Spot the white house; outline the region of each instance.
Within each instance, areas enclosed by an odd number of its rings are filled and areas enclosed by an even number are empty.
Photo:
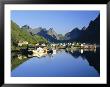
[[[29,43],[26,41],[19,41],[18,44],[18,46],[27,45]]]
[[[36,43],[35,46],[38,46],[39,44],[40,43]]]
[[[43,42],[42,46],[46,46]]]
[[[43,52],[44,51],[43,48],[39,47],[40,48],[37,48],[38,53],[39,52]]]

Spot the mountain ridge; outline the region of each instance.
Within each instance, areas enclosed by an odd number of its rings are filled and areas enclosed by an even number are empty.
[[[33,29],[28,26],[30,29],[27,29],[28,31],[34,33],[32,34],[37,34],[44,37],[46,39],[50,41],[51,42],[57,42],[58,40],[71,41],[87,42],[98,43],[100,43],[100,13],[95,19],[90,21],[88,26],[87,27],[83,26],[85,27],[82,27],[82,29],[77,28],[77,27],[73,29],[69,32],[68,31],[65,35],[59,34],[57,34],[55,30],[53,28],[49,28],[48,30],[45,28],[40,27]]]

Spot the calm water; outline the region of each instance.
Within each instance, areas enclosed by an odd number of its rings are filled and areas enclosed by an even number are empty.
[[[73,52],[69,51],[66,51],[62,49],[63,50],[58,50],[56,54],[49,54],[43,57],[39,58],[35,57],[29,58],[24,58],[24,60],[16,58],[13,59],[13,61],[23,61],[22,63],[17,65],[17,67],[12,70],[11,75],[13,77],[96,77],[100,76],[100,57],[99,50],[96,50],[96,52],[84,51],[83,53],[78,51]]]

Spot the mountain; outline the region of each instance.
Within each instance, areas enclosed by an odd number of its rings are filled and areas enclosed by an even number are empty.
[[[66,33],[64,39],[67,40],[75,40],[75,39],[80,37],[81,31],[80,29],[76,28],[75,28],[70,32]]]
[[[99,45],[100,41],[100,15],[98,15],[95,20],[91,21],[90,22],[88,26],[79,39],[80,40],[87,41],[85,42],[98,43]]]
[[[17,47],[19,41],[28,41],[29,44],[44,43],[47,43],[47,40],[42,37],[38,35],[34,35],[27,31],[28,30],[22,29],[18,26],[20,25],[17,25],[15,22],[11,21],[11,46],[13,50],[16,46]]]
[[[81,29],[75,28],[70,32],[66,33],[64,38],[66,39],[64,40],[73,41],[85,42],[90,43],[98,43],[99,45],[100,41],[100,15],[98,15],[95,20],[90,21],[90,22],[87,28],[85,27],[84,27]]]
[[[50,28],[47,32],[47,34],[58,40],[59,40],[58,34],[55,32],[53,28]]]
[[[62,34],[58,34],[59,40],[64,40],[64,36]]]
[[[85,25],[82,29],[83,31],[87,29],[86,28]]]
[[[31,29],[28,31],[31,32],[34,34],[42,36],[50,42],[56,42],[59,38],[57,34],[54,30],[55,29],[51,28],[48,30],[45,29],[47,28],[37,27],[39,28]]]
[[[71,42],[76,41],[81,42],[94,43],[98,43],[99,45],[100,41],[100,13],[96,18],[95,20],[91,20],[87,28],[85,26],[81,29],[77,28],[77,27],[73,29],[71,30],[73,31],[67,32],[64,36],[61,34],[57,34],[53,28],[51,28],[48,30],[45,28],[40,27],[33,29],[32,29],[27,25],[22,26],[22,29],[26,30],[31,33],[35,35],[39,35],[43,37],[49,41],[50,42],[66,42],[64,41],[69,42],[67,41]]]
[[[38,27],[39,28],[30,29],[28,30],[34,34],[36,34],[40,32],[42,32],[47,33],[47,32],[46,28]]]
[[[31,26],[25,25],[20,28],[22,29],[32,29],[29,27]]]

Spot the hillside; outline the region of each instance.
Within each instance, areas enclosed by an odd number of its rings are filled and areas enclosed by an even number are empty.
[[[26,41],[30,44],[41,43],[47,43],[47,40],[42,37],[38,35],[33,35],[33,34],[28,32],[24,29],[21,29],[17,24],[12,21],[11,22],[11,46],[13,50],[15,46],[16,47],[18,42],[21,41]]]

